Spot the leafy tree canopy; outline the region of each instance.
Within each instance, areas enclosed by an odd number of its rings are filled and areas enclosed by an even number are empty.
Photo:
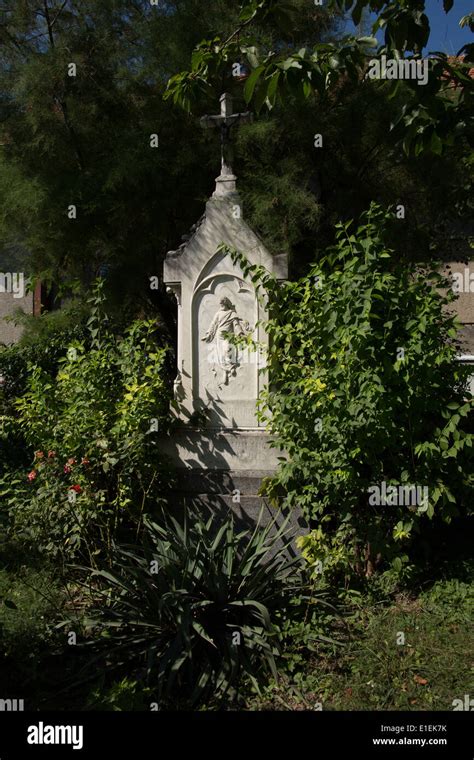
[[[219,95],[226,89],[234,94],[236,109],[249,105],[259,113],[256,122],[238,131],[236,167],[245,204],[245,214],[272,250],[287,250],[298,273],[334,238],[334,225],[338,220],[358,217],[371,201],[404,204],[408,223],[400,226],[406,254],[419,259],[444,253],[448,224],[470,216],[471,174],[470,82],[463,62],[453,64],[441,56],[433,58],[429,87],[418,87],[407,82],[376,81],[360,77],[369,56],[394,48],[401,10],[409,19],[424,3],[333,3],[320,8],[307,0],[244,2],[239,6],[230,0],[211,0],[204,9],[198,0],[176,0],[152,6],[147,0],[3,0],[0,18],[0,250],[4,262],[28,251],[28,268],[47,282],[79,290],[104,271],[122,314],[128,302],[132,309],[159,308],[171,324],[169,303],[163,291],[150,291],[148,277],[159,274],[165,251],[176,246],[201,213],[218,168],[218,134],[204,133],[181,105],[200,113],[216,111]],[[356,22],[370,10],[387,15],[385,47],[375,50],[373,41],[342,38],[342,16],[350,8]],[[401,51],[409,53],[420,49],[409,22]],[[458,89],[448,88],[444,72],[450,71]],[[325,137],[322,151],[314,147],[317,132]],[[242,76],[235,76],[235,63],[242,65]],[[157,148],[150,144],[156,134]]]

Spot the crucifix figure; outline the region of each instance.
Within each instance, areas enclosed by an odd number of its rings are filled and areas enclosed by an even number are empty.
[[[219,127],[221,131],[221,176],[233,176],[232,165],[232,156],[230,134],[231,128],[237,124],[248,123],[253,122],[253,114],[249,112],[232,114],[232,95],[225,93],[220,97],[221,111],[220,115],[205,115],[200,120],[202,128],[214,128]]]

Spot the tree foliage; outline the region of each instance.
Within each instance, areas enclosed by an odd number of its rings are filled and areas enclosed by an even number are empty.
[[[0,194],[0,249],[3,262],[27,258],[26,269],[66,293],[87,289],[97,272],[105,273],[118,310],[160,310],[173,332],[172,306],[163,289],[150,290],[148,277],[160,274],[163,257],[199,217],[218,170],[218,134],[200,131],[194,119],[175,103],[213,114],[223,90],[232,92],[236,109],[260,109],[258,123],[239,129],[236,162],[248,218],[271,248],[290,252],[296,272],[302,271],[313,254],[315,239],[322,248],[332,241],[335,221],[357,217],[370,201],[405,203],[409,217],[403,248],[413,256],[428,258],[431,246],[445,246],[443,225],[454,217],[469,216],[472,174],[467,156],[470,138],[469,113],[462,118],[461,103],[468,109],[468,89],[465,78],[447,92],[436,76],[429,88],[360,79],[371,43],[342,38],[342,6],[319,7],[302,0],[236,4],[230,0],[212,0],[204,12],[198,0],[181,0],[152,6],[145,0],[56,0],[4,1],[0,27]],[[457,129],[434,127],[439,85],[446,96],[443,107]],[[405,129],[412,97],[416,98],[420,115]],[[325,141],[323,151],[314,147],[314,135],[321,132]],[[441,75],[444,59],[438,58],[431,63]],[[242,76],[232,76],[235,62],[244,67]],[[150,148],[150,135],[158,135],[159,148]],[[68,76],[71,62],[77,66],[76,76]],[[69,207],[75,206],[77,218],[69,218]],[[411,151],[408,159],[402,155],[402,144]],[[191,61],[192,70],[178,75]]]
[[[373,34],[382,28],[385,32],[385,42],[379,46],[375,38],[348,37],[341,41],[319,43],[311,47],[294,48],[290,54],[288,50],[266,50],[259,48],[252,34],[251,24],[270,17],[288,30],[292,22],[291,16],[284,12],[285,4],[268,0],[249,0],[242,4],[239,26],[229,38],[222,35],[201,43],[192,56],[190,69],[172,77],[168,85],[167,95],[188,109],[209,86],[209,82],[220,73],[230,58],[243,54],[252,70],[245,87],[245,98],[258,112],[264,107],[271,109],[291,94],[308,99],[316,92],[320,97],[335,90],[343,79],[362,80],[366,74],[368,61],[387,54],[398,59],[410,53],[418,60],[429,41],[430,27],[423,0],[404,0],[400,3],[389,0],[333,0],[328,7],[339,12],[352,9],[352,18],[357,25],[365,7],[378,14],[373,26]],[[472,135],[473,116],[472,109],[474,85],[469,73],[474,57],[474,45],[465,45],[454,62],[442,53],[433,53],[427,62],[429,67],[429,82],[421,88],[416,80],[408,80],[408,96],[393,125],[394,138],[401,143],[406,153],[418,154],[425,151],[438,154],[460,134]],[[401,83],[396,79],[391,82],[390,97],[396,93]],[[454,2],[445,2],[445,12],[451,11]]]
[[[87,325],[89,340],[73,339],[59,363],[59,368],[29,364],[26,391],[14,403],[17,413],[8,420],[9,437],[22,434],[28,450],[36,452],[28,474],[26,470],[6,473],[2,497],[10,511],[13,533],[25,543],[33,542],[37,549],[66,560],[81,554],[91,563],[108,556],[113,535],[139,528],[142,516],[163,499],[169,477],[168,468],[158,449],[157,436],[167,432],[170,396],[165,367],[166,348],[160,347],[156,323],[151,320],[134,322],[120,339],[109,331],[103,310],[103,283],[99,282],[92,297],[92,309]]]
[[[159,262],[201,212],[200,202],[206,196],[213,173],[214,147],[204,142],[192,119],[161,100],[168,77],[187,61],[192,49],[218,18],[222,24],[233,17],[232,2],[216,2],[204,17],[196,0],[166,4],[166,8],[153,7],[144,0],[80,0],[76,2],[49,0],[45,2],[5,0],[0,21],[0,135],[0,181],[2,200],[0,215],[0,243],[5,247],[18,245],[29,250],[29,271],[58,286],[66,279],[68,287],[92,282],[100,267],[107,266],[111,289],[122,299],[134,300],[138,292],[142,306],[161,296],[147,289],[147,276],[159,274]],[[151,148],[151,136],[158,135],[159,148]],[[75,205],[77,218],[69,218],[71,205]],[[76,65],[75,76],[71,74],[70,64]]]
[[[454,297],[452,291],[442,292],[447,283],[436,273],[407,266],[389,246],[396,217],[374,205],[358,227],[347,223],[338,225],[336,243],[305,277],[282,285],[260,268],[243,263],[244,271],[270,294],[268,370],[273,381],[260,397],[260,417],[276,435],[276,443],[287,453],[270,488],[270,493],[283,495],[289,504],[302,508],[314,527],[315,556],[340,570],[372,572],[379,562],[406,560],[411,539],[432,519],[447,521],[469,510],[472,487],[473,434],[469,417],[472,407],[466,384],[468,372],[457,360],[457,319],[447,310]],[[371,487],[396,488],[397,498],[375,506],[369,497]],[[424,502],[398,498],[397,489],[410,486],[426,488]]]

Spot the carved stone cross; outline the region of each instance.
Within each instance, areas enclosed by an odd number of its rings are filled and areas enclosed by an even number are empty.
[[[251,112],[237,113],[233,114],[232,97],[229,93],[225,93],[220,97],[221,111],[220,115],[205,115],[200,120],[202,128],[214,128],[219,127],[221,131],[221,175],[233,175],[231,163],[232,159],[230,135],[230,131],[233,126],[244,123],[249,123],[253,121],[253,115]]]

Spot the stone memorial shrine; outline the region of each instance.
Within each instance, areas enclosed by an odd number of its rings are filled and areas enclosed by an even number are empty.
[[[178,424],[164,448],[181,474],[179,481],[183,488],[198,493],[218,496],[227,503],[236,491],[241,495],[238,503],[243,511],[254,511],[260,504],[257,493],[261,480],[275,470],[282,452],[270,447],[270,436],[256,415],[256,402],[262,388],[266,383],[265,358],[266,334],[261,322],[266,320],[264,295],[257,296],[254,287],[232,255],[235,250],[242,253],[249,263],[264,267],[278,279],[287,278],[287,261],[284,255],[272,256],[243,218],[242,204],[230,162],[229,131],[234,124],[251,119],[250,114],[233,114],[231,96],[222,95],[220,116],[202,117],[202,126],[221,128],[222,148],[222,164],[213,195],[207,202],[204,215],[194,229],[192,236],[177,250],[168,252],[164,265],[164,283],[176,297],[178,309],[177,373],[175,383],[175,405]],[[251,338],[250,346],[234,341],[234,338]]]

